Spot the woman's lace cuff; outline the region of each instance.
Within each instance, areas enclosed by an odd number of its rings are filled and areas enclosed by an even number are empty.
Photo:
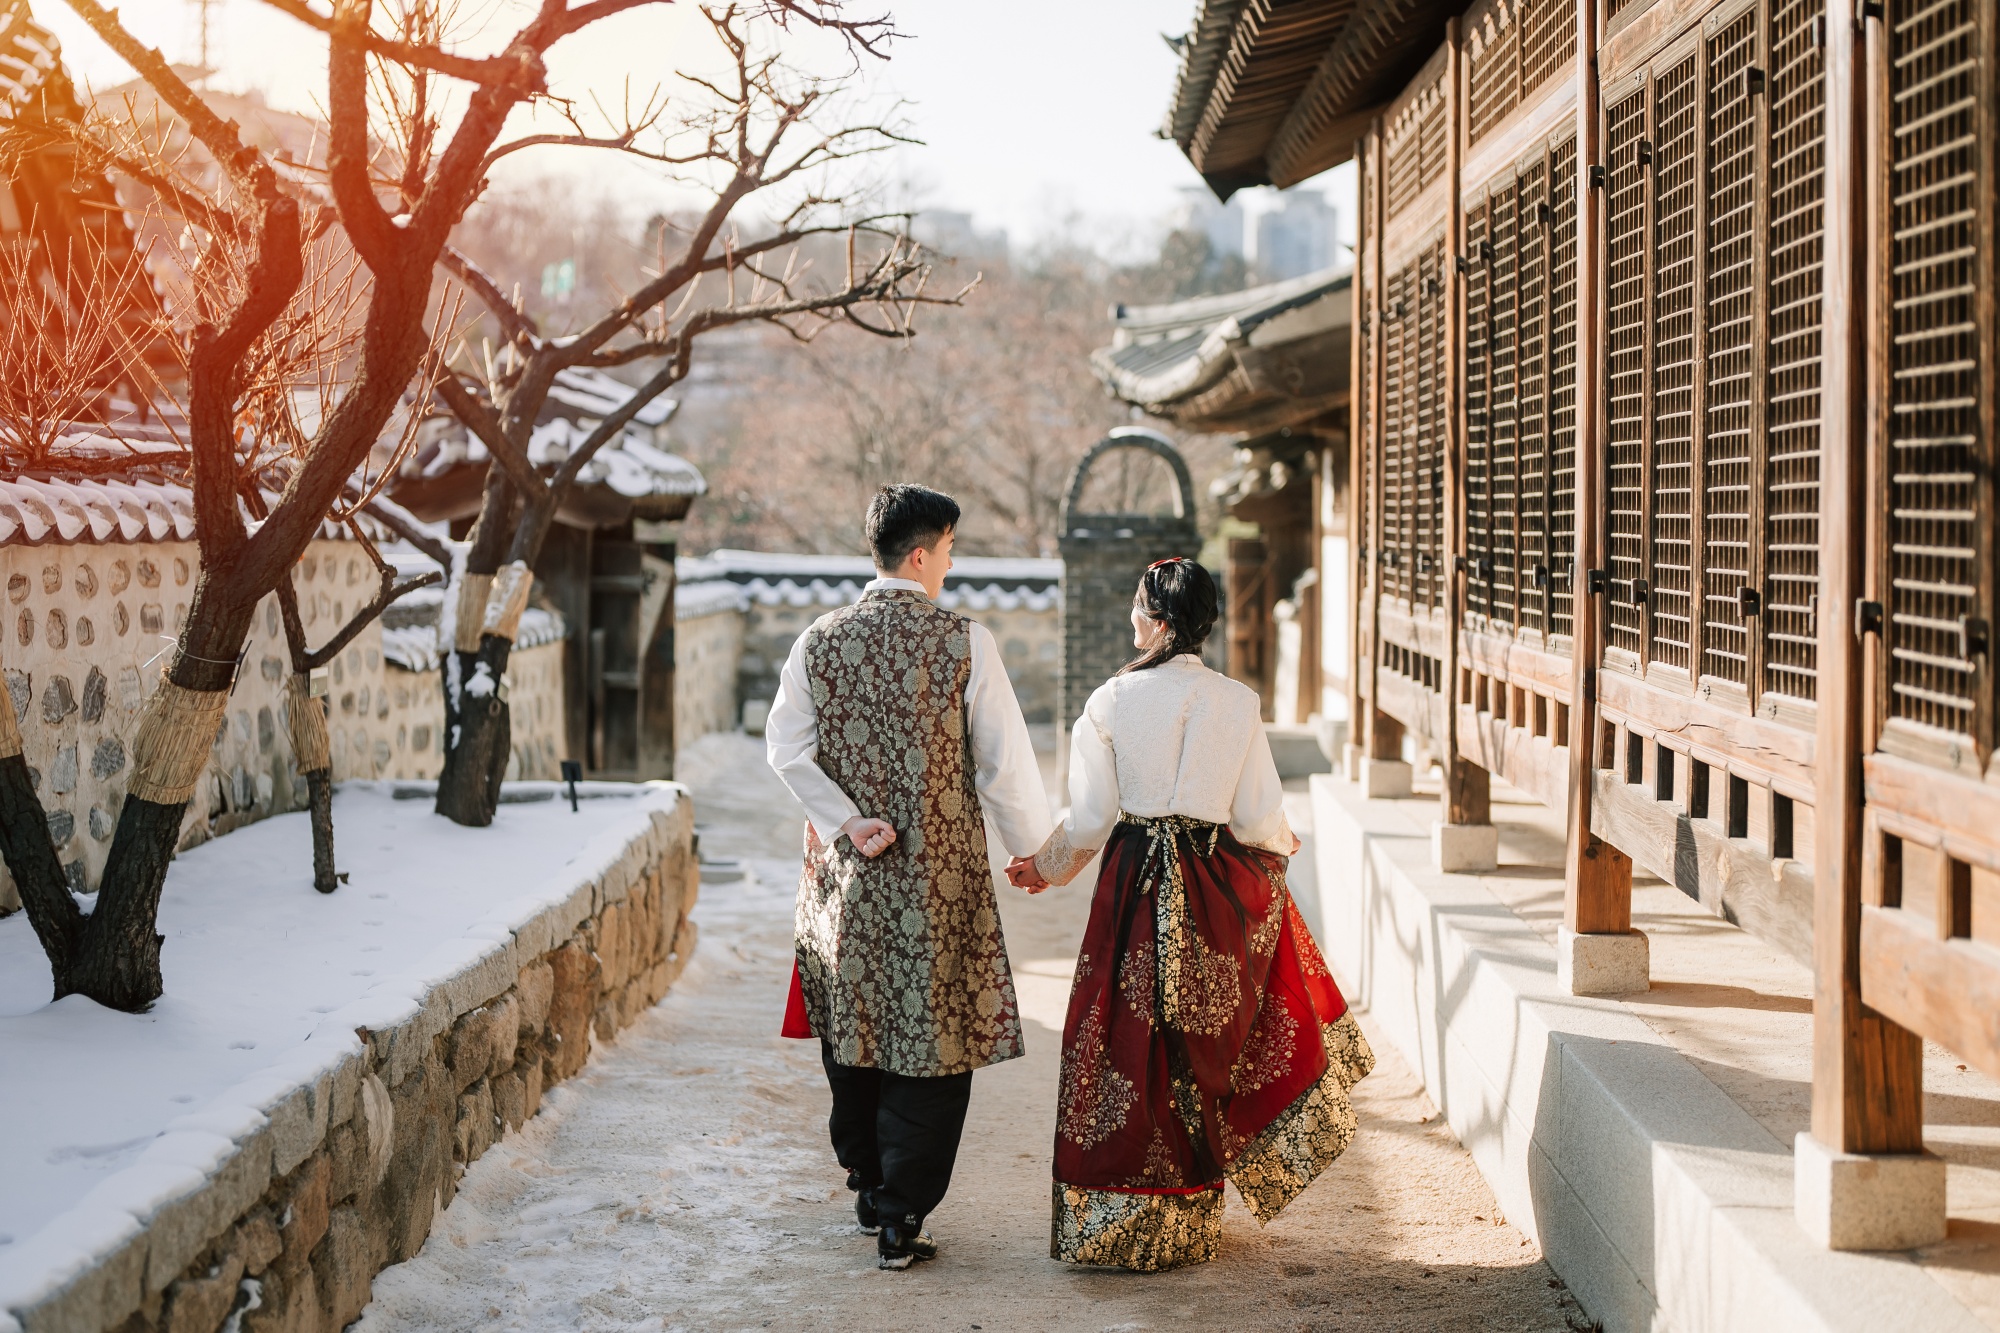
[[[1072,881],[1096,854],[1097,849],[1076,848],[1069,841],[1065,825],[1059,822],[1041,849],[1035,854],[1034,861],[1038,873],[1051,885],[1065,885]]]
[[[1291,827],[1287,815],[1280,809],[1278,826],[1267,838],[1248,845],[1258,849],[1272,852],[1278,855],[1288,857],[1294,854],[1299,845],[1299,841]]]

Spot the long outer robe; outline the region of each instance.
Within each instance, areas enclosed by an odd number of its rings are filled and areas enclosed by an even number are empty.
[[[830,1043],[836,1062],[921,1078],[958,1074],[1023,1054],[1020,1021],[998,913],[967,725],[971,643],[967,619],[910,590],[871,590],[856,604],[825,617],[808,630],[805,656],[818,723],[818,765],[868,816],[887,820],[898,832],[898,841],[880,857],[868,861],[843,837],[823,846],[809,823],[795,921],[798,995],[810,1031]]]

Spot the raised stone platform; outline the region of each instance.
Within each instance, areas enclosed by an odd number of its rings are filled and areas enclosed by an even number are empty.
[[[1438,809],[1434,786],[1406,799],[1370,799],[1338,775],[1311,778],[1316,869],[1312,918],[1343,989],[1412,1064],[1515,1224],[1534,1239],[1589,1313],[1608,1330],[1969,1330],[2000,1323],[2000,1088],[1937,1047],[1926,1048],[1927,1144],[1949,1164],[1950,1236],[1938,1244],[1896,1253],[1831,1252],[1807,1235],[1795,1218],[1793,1140],[1809,1118],[1810,976],[1802,967],[1658,881],[1641,876],[1635,886],[1634,923],[1650,940],[1651,990],[1620,998],[1574,996],[1558,981],[1562,830],[1558,816],[1496,783],[1494,819],[1501,832],[1497,871],[1454,875],[1435,868],[1430,828]]]
[[[303,815],[264,822],[181,858],[170,875],[163,920],[169,993],[150,1016],[111,1015],[78,998],[23,1008],[0,1024],[0,1047],[19,1093],[76,1100],[45,1059],[31,1086],[25,1057],[42,1030],[84,1014],[112,1039],[144,1028],[142,1045],[83,1051],[135,1117],[173,1090],[171,1062],[227,1016],[229,1002],[270,1009],[264,994],[311,992],[318,1026],[280,1041],[246,1042],[244,1079],[120,1148],[137,1156],[68,1197],[64,1179],[50,1180],[32,1130],[11,1120],[0,1156],[0,1192],[38,1171],[44,1206],[32,1230],[0,1246],[0,1333],[336,1333],[362,1313],[376,1272],[417,1253],[467,1165],[535,1114],[546,1089],[582,1068],[595,1040],[608,1040],[663,995],[692,955],[697,878],[691,801],[674,784],[583,784],[583,815],[573,817],[552,782],[510,785],[494,828],[466,831],[428,814],[433,786],[379,783],[343,787],[335,815],[353,881],[325,899],[311,892]],[[363,914],[398,937],[354,960],[340,956],[340,922]],[[268,875],[238,904],[223,858]],[[226,908],[189,924],[177,902],[207,897]],[[208,966],[204,935],[238,968]],[[456,875],[434,853],[452,848]],[[12,962],[29,956],[11,935]],[[25,939],[25,921],[4,925]]]

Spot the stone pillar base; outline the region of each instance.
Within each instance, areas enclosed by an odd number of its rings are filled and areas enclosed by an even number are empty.
[[[1432,824],[1432,846],[1434,863],[1439,870],[1447,872],[1476,872],[1496,869],[1498,865],[1498,829],[1492,824],[1450,824],[1439,821]]]
[[[1857,1154],[1837,1152],[1821,1143],[1808,1132],[1799,1132],[1795,1142],[1795,1211],[1799,1224],[1817,1244],[1836,1250],[1906,1250],[1946,1239],[1946,1162],[1933,1153]]]
[[[1370,759],[1363,758],[1361,762],[1359,781],[1364,797],[1370,799],[1392,799],[1409,797],[1412,793],[1413,770],[1411,765],[1400,760]]]
[[[1558,979],[1562,989],[1573,995],[1609,996],[1645,992],[1650,988],[1649,942],[1645,933],[1636,930],[1614,933],[1577,933],[1565,926],[1559,927],[1557,947]]]

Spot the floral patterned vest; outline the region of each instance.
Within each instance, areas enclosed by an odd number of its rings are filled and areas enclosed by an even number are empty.
[[[897,831],[898,842],[873,862],[862,857],[844,836],[825,848],[809,825],[794,929],[800,984],[812,1030],[831,1044],[836,1062],[925,1078],[956,1074],[1022,1055],[1020,1020],[999,920],[967,729],[966,696],[972,658],[968,621],[910,590],[876,590],[809,628],[804,656],[818,721],[818,764],[867,816],[885,820]]]

